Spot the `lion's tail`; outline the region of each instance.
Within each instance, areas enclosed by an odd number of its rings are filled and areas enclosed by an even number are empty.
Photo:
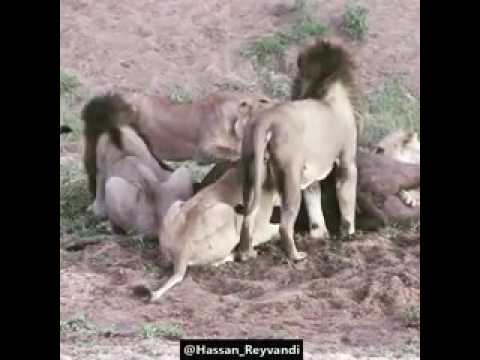
[[[104,133],[108,133],[113,143],[119,148],[123,148],[121,131],[120,130],[120,125],[129,123],[133,118],[133,110],[120,94],[107,94],[92,98],[83,108],[81,116],[84,123],[85,150],[84,157],[84,164],[88,176],[90,193],[95,196],[96,190],[96,148],[99,137]]]
[[[255,126],[253,136],[252,135],[253,143],[252,145],[254,166],[251,174],[251,167],[248,161],[244,162],[244,173],[245,175],[243,191],[244,206],[245,210],[244,214],[249,215],[253,209],[257,207],[260,200],[262,188],[262,180],[264,179],[265,165],[264,161],[266,148],[269,140],[268,135],[270,131],[270,123],[259,123],[259,126]],[[252,192],[252,184],[253,186],[253,199],[249,199]]]
[[[120,148],[122,148],[121,132],[120,133],[119,126],[123,124],[127,124],[133,113],[131,106],[127,103],[121,95],[117,94],[107,94],[92,98],[85,106],[82,111],[82,119],[85,124],[85,136],[89,137],[93,136],[98,137],[104,133],[108,132],[114,144]]]

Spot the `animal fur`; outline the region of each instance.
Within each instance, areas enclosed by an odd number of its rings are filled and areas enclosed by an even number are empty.
[[[173,274],[161,288],[151,294],[151,301],[158,302],[167,290],[182,281],[188,266],[193,265],[219,264],[225,261],[233,260],[233,252],[239,242],[241,222],[242,218],[235,209],[242,201],[242,183],[238,164],[222,163],[213,168],[202,183],[201,188],[193,197],[185,201],[177,201],[169,209],[164,219],[164,226],[159,232],[159,247],[164,258],[173,265]],[[275,201],[273,188],[265,188],[261,200],[255,226],[255,246],[271,239],[278,233],[278,225],[270,224],[270,216]]]
[[[146,145],[133,129],[127,125],[123,125],[115,129],[115,133],[103,133],[98,137],[95,151],[96,165],[95,179],[96,187],[96,197],[92,207],[93,212],[100,218],[106,218],[111,222],[114,232],[121,233],[134,232],[141,235],[150,236],[156,236],[162,224],[164,215],[172,203],[178,200],[185,200],[193,194],[191,172],[186,168],[180,168],[174,172],[162,169],[150,153]]]
[[[339,173],[335,182],[338,189],[341,214],[342,232],[345,236],[355,232],[355,207],[357,170],[355,162],[357,142],[357,125],[349,92],[353,76],[353,68],[350,56],[344,47],[334,41],[322,39],[301,53],[298,58],[299,69],[295,87],[294,96],[303,99],[276,106],[264,112],[254,121],[246,127],[242,147],[242,157],[244,181],[244,202],[245,212],[240,243],[240,257],[244,259],[255,255],[252,246],[253,223],[264,181],[272,181],[279,192],[282,201],[280,232],[289,257],[296,260],[302,260],[306,255],[296,249],[293,237],[293,227],[300,205],[301,196],[300,191],[325,178],[332,170],[334,163],[338,163]],[[324,236],[328,233],[321,207],[317,205],[321,191],[317,190],[311,193],[316,196],[307,198],[308,213],[312,219],[314,235]]]
[[[94,97],[86,104],[82,112],[82,118],[84,122],[85,147],[84,160],[91,194],[95,198],[95,175],[96,169],[95,160],[96,144],[100,135],[107,132],[111,136],[113,143],[121,147],[118,131],[119,127],[125,125],[133,128],[147,146],[149,150],[162,168],[172,170],[161,161],[166,160],[178,161],[194,160],[204,164],[224,160],[237,160],[240,155],[241,138],[244,124],[255,109],[271,101],[264,97],[223,91],[211,95],[190,104],[175,104],[168,100],[159,97],[139,94],[127,95],[112,93]]]

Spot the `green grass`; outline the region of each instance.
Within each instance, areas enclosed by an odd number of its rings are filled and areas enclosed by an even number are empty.
[[[327,27],[320,23],[315,22],[309,18],[307,18],[293,25],[289,33],[287,33],[288,38],[293,42],[296,41],[301,41],[309,37],[316,36],[321,36],[327,33]]]
[[[69,96],[74,93],[76,89],[80,88],[80,83],[78,79],[73,75],[69,74],[64,71],[60,70],[60,96]]]
[[[289,39],[282,33],[276,33],[274,34],[268,35],[258,39],[253,44],[249,45],[243,53],[243,55],[252,59],[257,64],[262,66],[266,66],[272,59],[284,56],[286,50],[290,44]]]
[[[72,154],[73,160],[60,163],[60,228],[61,236],[67,234],[74,234],[80,237],[88,237],[108,233],[106,228],[100,223],[93,213],[85,211],[91,202],[91,198],[88,189],[86,177],[81,160]],[[87,91],[75,76],[60,70],[60,123],[70,126],[73,130],[72,134],[63,135],[60,141],[64,144],[78,144],[81,138],[82,130],[82,125],[80,117],[80,105],[88,95]]]
[[[280,74],[270,70],[265,70],[260,72],[260,76],[263,89],[266,95],[273,98],[281,99],[285,100],[290,97],[291,87],[291,79],[287,76],[283,74]]]
[[[420,326],[420,308],[417,306],[412,306],[408,308],[403,317],[402,320],[405,326],[408,327],[419,328]]]
[[[243,53],[243,55],[253,59],[258,64],[262,66],[267,66],[273,59],[283,57],[287,49],[291,46],[308,38],[307,37],[324,35],[328,29],[324,25],[316,22],[309,18],[303,18],[295,22],[290,28],[260,38],[247,47]]]
[[[176,85],[171,87],[170,95],[169,96],[170,100],[177,104],[190,103],[192,102],[192,98],[193,98],[191,93],[181,86]]]
[[[165,337],[171,339],[178,339],[182,337],[184,333],[182,328],[177,324],[170,323],[156,324],[152,323],[148,323],[143,326],[141,333],[144,338]]]
[[[324,35],[327,31],[327,27],[313,19],[310,14],[311,10],[310,2],[304,1],[296,1],[296,17],[293,24],[277,32],[261,37],[251,44],[243,51],[243,55],[249,57],[261,66],[267,66],[272,59],[284,56],[287,49],[291,46],[312,36],[319,36]]]
[[[401,77],[394,77],[386,80],[380,88],[368,97],[364,105],[364,131],[362,136],[366,142],[375,143],[388,134],[396,129],[402,128],[408,131],[417,131],[420,136],[420,99],[410,94]]]
[[[343,16],[343,29],[350,38],[357,41],[363,40],[369,29],[368,22],[368,9],[358,4],[354,1],[350,1],[347,5],[345,12]]]
[[[323,35],[326,31],[326,27],[321,24],[319,24],[309,21],[303,21],[303,22],[296,24],[287,32],[280,32],[265,36],[257,40],[248,48],[244,54],[249,57],[254,57],[259,64],[266,65],[268,61],[272,59],[272,57],[279,57],[284,56],[288,47],[297,42],[305,39],[310,36],[319,35]]]
[[[68,125],[73,130],[72,134],[67,135],[69,139],[78,140],[81,135],[82,126],[80,118],[80,109],[79,105],[86,99],[89,94],[87,90],[80,82],[77,77],[62,70],[60,70],[60,125]]]
[[[311,8],[312,2],[304,0],[297,0],[295,5],[296,15],[293,23],[277,32],[259,38],[255,41],[247,46],[242,52],[243,56],[250,58],[253,64],[264,92],[271,97],[286,100],[290,95],[290,85],[291,81],[279,71],[280,65],[284,60],[287,50],[293,45],[297,45],[309,37],[326,35],[327,27],[312,18],[310,14],[313,12]]]
[[[80,237],[89,237],[101,234],[108,234],[107,230],[94,215],[93,213],[85,211],[91,202],[90,195],[88,191],[86,176],[83,170],[81,163],[73,160],[69,162],[60,164],[60,229],[61,235],[68,234],[74,234]]]
[[[95,325],[89,322],[83,314],[78,315],[67,320],[60,321],[60,334],[63,336],[72,333],[79,333],[85,335],[97,334],[97,329]]]

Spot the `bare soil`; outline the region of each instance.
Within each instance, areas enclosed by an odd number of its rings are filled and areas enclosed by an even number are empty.
[[[420,229],[399,231],[394,230],[359,235],[338,247],[335,242],[317,241],[299,236],[298,245],[309,253],[308,259],[298,264],[289,263],[274,243],[266,245],[257,259],[245,264],[230,263],[215,267],[191,267],[185,280],[169,292],[160,304],[147,304],[133,290],[138,284],[158,287],[169,273],[169,268],[159,267],[156,243],[142,243],[131,238],[107,236],[99,242],[74,251],[60,250],[61,320],[66,321],[82,315],[97,328],[115,330],[99,332],[69,331],[61,335],[61,351],[63,359],[150,359],[178,357],[177,342],[161,338],[148,339],[141,336],[145,323],[179,324],[186,337],[299,337],[305,340],[308,358],[334,359],[367,358],[419,358],[419,327],[410,314],[412,309],[419,309],[420,293]],[[114,87],[154,92],[168,96],[176,85],[196,95],[215,90],[231,82],[240,83],[253,90],[258,89],[257,76],[251,62],[238,53],[256,38],[280,29],[291,21],[294,1],[220,0],[106,0],[101,2],[90,0],[61,0],[61,37],[60,52],[62,69],[74,74],[94,92]],[[355,46],[360,84],[367,93],[392,74],[404,73],[411,93],[419,95],[419,0],[358,1],[369,9],[369,33],[364,44]],[[340,34],[339,25],[346,0],[319,0],[315,9],[315,16],[335,34]],[[72,146],[69,159],[79,162],[80,147]],[[292,66],[298,48],[289,49],[287,69]]]
[[[294,0],[233,0],[229,1],[213,0],[198,1],[194,0],[107,0],[100,2],[92,0],[61,0],[61,38],[60,51],[61,67],[74,73],[94,90],[98,90],[114,86],[156,92],[167,95],[173,86],[182,86],[196,94],[212,91],[229,82],[236,82],[255,87],[257,77],[251,63],[240,55],[241,50],[255,39],[276,31],[290,24],[294,18]],[[403,73],[407,76],[408,84],[414,94],[419,95],[420,56],[419,52],[420,36],[420,0],[363,0],[357,2],[369,9],[368,22],[370,29],[365,42],[354,46],[358,66],[358,80],[367,92],[379,85],[387,75]],[[315,0],[314,17],[327,26],[333,35],[340,34],[341,17],[345,10],[346,0]],[[293,62],[298,50],[294,45],[289,52],[287,70]]]

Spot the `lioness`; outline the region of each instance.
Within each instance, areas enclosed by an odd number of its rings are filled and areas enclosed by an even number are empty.
[[[414,164],[420,164],[420,144],[417,132],[413,131],[408,132],[403,129],[398,129],[386,136],[376,144],[375,149],[376,153],[383,154],[402,162]]]
[[[353,79],[352,74],[353,64],[350,56],[342,46],[334,41],[322,39],[298,55],[298,79],[296,83],[300,98],[307,99],[294,101],[277,106],[258,115],[256,119],[246,126],[242,147],[242,158],[244,182],[244,204],[245,212],[239,247],[240,260],[256,256],[253,246],[254,220],[257,214],[262,193],[262,180],[265,176],[265,169],[271,166],[273,178],[281,198],[280,234],[288,255],[291,259],[300,260],[306,257],[306,253],[297,251],[293,237],[294,223],[300,207],[301,191],[316,181],[323,179],[330,173],[335,162],[339,163],[336,182],[339,205],[341,213],[341,235],[353,234],[355,230],[355,214],[357,169],[355,160],[357,144],[357,126],[351,101],[349,91]],[[309,216],[314,219],[313,223],[321,229],[321,233],[328,233],[319,201],[307,202]],[[272,159],[265,162],[266,155]]]
[[[239,174],[240,170],[237,164],[222,164],[213,169],[207,178],[212,175],[212,179],[223,173],[218,180],[205,187],[188,200],[175,202],[166,213],[164,220],[164,225],[159,231],[159,243],[161,252],[167,261],[173,264],[173,275],[161,288],[153,293],[150,300],[154,302],[159,300],[165,292],[182,280],[189,265],[202,265],[220,263],[226,261],[233,260],[233,251],[239,241],[241,222],[241,215],[236,213],[235,207],[242,203],[242,182]],[[270,183],[265,183],[261,196],[255,224],[255,239],[254,246],[272,239],[278,232],[278,225],[269,224],[276,193]]]
[[[380,141],[378,143],[375,147],[376,153],[382,154],[398,161],[405,163],[420,165],[420,144],[417,133],[413,131],[408,132],[402,129],[398,129],[388,135]],[[411,207],[415,207],[420,205],[420,189],[419,187],[415,189],[402,189],[398,195],[405,204]]]
[[[127,125],[133,128],[146,144],[153,156],[160,162],[164,160],[180,161],[192,159],[202,164],[223,160],[235,161],[239,158],[244,122],[249,119],[255,107],[270,102],[267,98],[223,91],[206,97],[190,104],[175,104],[168,100],[155,96],[137,94],[128,96],[114,93],[94,97],[85,105],[82,116],[85,122],[85,136],[86,142],[84,160],[91,194],[95,197],[96,187],[95,181],[96,177],[96,146],[99,135],[105,131],[109,132],[115,141],[117,130],[120,125]]]
[[[189,170],[183,167],[178,169],[174,172],[163,169],[152,155],[144,142],[131,127],[123,125],[115,129],[114,133],[105,131],[99,133],[95,151],[95,158],[96,196],[93,206],[94,213],[101,218],[107,217],[111,223],[114,232],[121,233],[133,231],[141,235],[156,235],[166,211],[175,200],[185,200],[193,195],[192,176]],[[111,101],[117,101],[120,107],[123,101],[121,97],[113,97]],[[92,102],[85,112],[96,110],[91,108],[96,104]],[[154,184],[153,188],[149,185]]]

